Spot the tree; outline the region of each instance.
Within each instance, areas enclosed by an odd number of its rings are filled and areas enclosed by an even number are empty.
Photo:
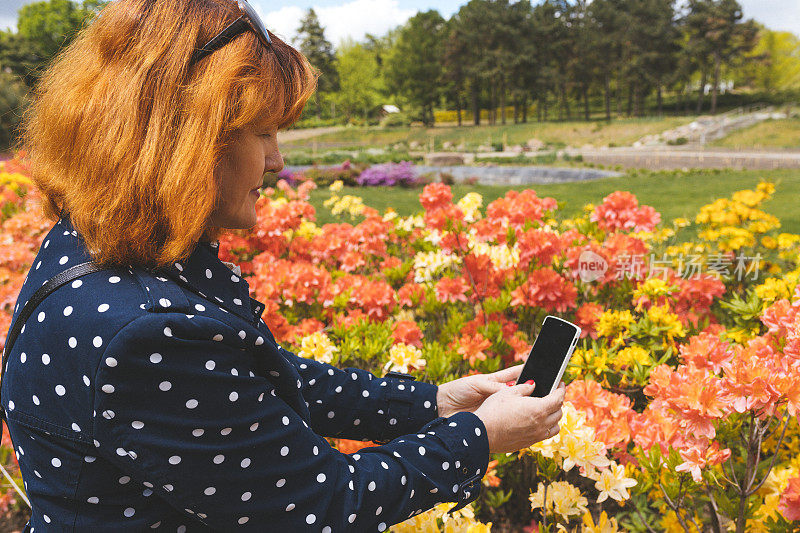
[[[340,90],[335,96],[336,102],[349,121],[360,114],[366,120],[380,102],[380,82],[378,66],[374,55],[367,50],[364,45],[354,42],[351,38],[341,41],[337,51],[337,60],[339,67]]]
[[[37,79],[60,49],[68,45],[82,28],[90,23],[103,7],[108,4],[110,0],[84,0],[82,4],[67,0],[47,0],[24,5],[18,12],[18,33],[0,32],[0,65],[21,77],[28,87],[33,87]]]
[[[712,68],[712,94],[711,113],[715,114],[721,67],[733,58],[749,51],[755,46],[758,29],[753,19],[742,22],[743,14],[740,4],[735,0],[688,0],[688,13],[685,19],[691,49],[702,55],[701,59],[703,68],[701,86],[705,82],[708,67]]]
[[[800,88],[800,38],[789,32],[777,32],[762,27],[759,31],[757,43],[750,53],[746,54],[743,58],[743,64],[734,69],[733,74],[736,82],[764,91],[780,91]]]
[[[409,19],[400,32],[397,41],[386,59],[386,69],[385,74],[388,86],[392,89],[415,109],[417,114],[425,125],[430,126],[434,124],[433,107],[439,101],[442,72],[443,30],[445,21],[435,9],[424,12],[420,12]]]
[[[321,118],[321,106],[323,97],[337,91],[339,87],[339,76],[336,67],[336,59],[332,44],[325,38],[324,31],[313,8],[310,8],[301,22],[297,32],[299,40],[299,48],[309,61],[320,73],[315,100],[317,116]]]

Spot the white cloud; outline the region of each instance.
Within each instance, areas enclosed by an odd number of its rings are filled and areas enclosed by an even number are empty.
[[[800,37],[800,2],[797,0],[739,0],[744,12],[745,18],[753,18],[770,29],[781,31],[789,31]]]
[[[382,35],[392,28],[403,23],[416,13],[417,9],[402,9],[398,0],[353,0],[338,6],[323,7],[313,6],[325,31],[326,38],[336,46],[347,36],[360,41],[368,33],[375,35]],[[307,10],[297,7],[285,7],[263,14],[259,12],[268,28],[283,38],[294,39],[299,23]]]

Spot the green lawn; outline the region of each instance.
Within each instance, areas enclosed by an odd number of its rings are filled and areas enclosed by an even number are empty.
[[[427,146],[433,137],[436,149],[441,149],[442,143],[450,142],[456,145],[463,143],[471,150],[485,144],[503,142],[504,138],[509,145],[523,144],[533,138],[558,146],[568,145],[578,147],[588,144],[596,146],[607,146],[612,143],[620,146],[629,145],[646,135],[658,133],[691,122],[692,117],[642,118],[618,119],[609,123],[601,120],[565,122],[552,122],[498,125],[494,126],[482,125],[478,127],[467,125],[461,127],[407,128],[351,127],[309,139],[283,142],[282,146],[286,151],[311,148],[315,143],[319,149],[330,148],[355,149],[361,147],[384,147],[398,143],[415,141]]]
[[[764,149],[769,148],[800,149],[800,117],[780,120],[768,120],[745,129],[734,132],[726,137],[714,142],[714,146],[733,148],[749,148]]]
[[[800,233],[800,211],[797,207],[800,196],[800,170],[752,171],[700,171],[686,172],[658,172],[603,179],[589,182],[579,182],[521,187],[477,186],[454,185],[452,189],[456,201],[469,191],[475,191],[484,196],[484,207],[493,200],[504,195],[508,189],[522,190],[531,187],[540,196],[553,196],[559,203],[561,216],[572,216],[580,212],[586,203],[600,203],[605,196],[617,190],[626,190],[634,193],[642,204],[651,205],[662,214],[662,220],[671,220],[678,217],[693,218],[701,206],[721,197],[727,197],[735,191],[754,187],[763,178],[776,183],[776,192],[772,199],[764,204],[764,209],[781,220],[783,231]],[[422,189],[412,189],[377,187],[346,188],[340,193],[361,196],[366,204],[383,212],[390,206],[403,216],[422,211],[418,198]],[[311,202],[317,210],[318,223],[322,224],[336,221],[323,205],[324,200],[330,197],[330,192],[325,188],[311,192]],[[348,222],[348,218],[338,220]]]

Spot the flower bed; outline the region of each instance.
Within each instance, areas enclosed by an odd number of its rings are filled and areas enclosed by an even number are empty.
[[[656,530],[779,531],[797,527],[800,516],[800,310],[798,235],[781,233],[779,221],[760,208],[775,190],[768,182],[704,206],[693,220],[662,221],[658,212],[621,190],[574,218],[559,217],[555,198],[539,198],[533,190],[513,191],[484,207],[482,197],[472,192],[455,203],[447,184],[427,184],[420,194],[421,212],[409,218],[375,211],[353,196],[339,196],[343,182],[333,181],[327,207],[345,221],[318,227],[307,194],[316,185],[308,180],[294,189],[282,180],[257,201],[257,226],[229,233],[220,241],[220,259],[239,263],[255,298],[267,305],[263,317],[278,341],[298,354],[339,365],[365,368],[379,374],[395,369],[435,383],[473,372],[487,372],[523,362],[545,314],[555,314],[581,325],[584,335],[564,377],[567,387],[560,434],[514,454],[496,455],[484,480],[485,489],[476,504],[450,516],[445,504],[394,527],[394,531],[472,531],[538,529],[579,531]],[[50,222],[38,218],[38,193],[28,184],[22,163],[13,160],[0,167],[0,243],[0,335],[7,333],[16,296]],[[19,481],[14,454],[5,448],[1,457]],[[367,443],[331,441],[349,454]]]

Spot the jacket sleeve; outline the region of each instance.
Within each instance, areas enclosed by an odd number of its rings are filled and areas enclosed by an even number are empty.
[[[137,318],[119,331],[109,342],[94,379],[96,416],[93,431],[98,453],[126,471],[179,511],[217,530],[261,530],[269,523],[270,529],[294,531],[381,531],[443,501],[464,504],[477,498],[488,461],[488,442],[482,421],[472,413],[459,413],[447,418],[435,418],[416,433],[404,435],[383,446],[369,448],[355,454],[343,454],[329,446],[326,440],[312,431],[303,418],[277,395],[272,382],[254,372],[253,355],[241,343],[236,331],[228,324],[198,315],[190,317],[180,313],[160,313]]]
[[[437,395],[438,386],[426,383],[394,378],[379,378],[364,370],[352,368],[342,370],[324,363],[300,357],[289,351],[279,347],[282,354],[296,367],[304,382],[302,392],[311,413],[311,426],[314,431],[324,436],[385,441],[417,430],[438,417]]]

